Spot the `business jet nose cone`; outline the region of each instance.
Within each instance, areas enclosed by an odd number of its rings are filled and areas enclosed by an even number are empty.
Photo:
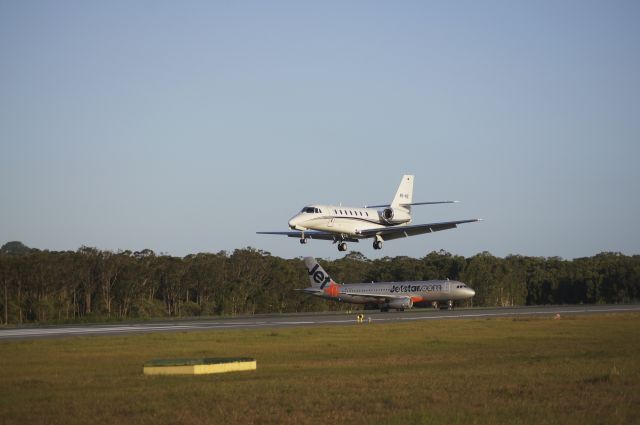
[[[300,230],[299,226],[298,226],[301,222],[302,221],[298,215],[296,215],[290,219],[288,223],[289,227],[293,230]]]

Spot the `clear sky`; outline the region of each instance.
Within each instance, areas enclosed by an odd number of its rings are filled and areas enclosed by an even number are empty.
[[[372,258],[402,255],[418,257],[440,248],[466,257],[486,250],[497,256],[512,254],[574,258],[611,250],[640,255],[640,1],[324,1],[320,2],[70,1],[0,1],[0,244],[14,239],[39,249],[74,250],[84,245],[113,250],[147,248],[176,255],[254,247],[288,258],[306,255],[337,259],[342,256],[332,244],[315,240],[302,247],[295,238],[255,235],[258,230],[288,230],[286,221],[308,203],[340,203],[356,206],[390,201],[403,173],[415,174],[414,201],[457,199],[459,204],[414,208],[414,223],[481,217],[486,220],[435,234],[388,242],[381,251],[373,251],[370,241],[348,246]]]

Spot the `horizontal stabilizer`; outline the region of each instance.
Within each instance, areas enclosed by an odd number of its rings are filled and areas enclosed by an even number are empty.
[[[408,203],[398,204],[401,206],[406,207],[404,206],[425,205],[441,204],[450,203],[458,203],[461,201],[433,201],[429,202],[424,202]],[[382,205],[373,205],[365,206],[365,208],[383,208],[390,207],[390,204],[384,204]]]

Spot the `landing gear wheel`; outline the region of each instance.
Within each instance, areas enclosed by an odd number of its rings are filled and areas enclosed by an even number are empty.
[[[347,244],[344,242],[340,242],[338,245],[338,250],[341,251],[346,251],[347,249]]]
[[[448,310],[453,310],[454,308],[454,304],[453,300],[449,300],[448,303]]]
[[[305,244],[309,241],[305,238],[301,238],[300,240],[300,244]]]
[[[375,240],[373,243],[373,248],[377,250],[380,250],[382,247],[382,241],[380,240]]]

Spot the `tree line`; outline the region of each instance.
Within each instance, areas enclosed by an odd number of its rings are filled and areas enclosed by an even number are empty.
[[[131,318],[182,317],[333,310],[360,308],[355,306],[329,302],[301,294],[292,289],[309,286],[307,271],[301,258],[284,259],[250,247],[228,252],[192,254],[182,258],[157,254],[150,250],[112,252],[84,246],[76,251],[53,252],[31,249],[18,242],[10,242],[0,248],[0,324],[120,320]],[[355,251],[335,261],[320,261],[335,280],[345,283],[447,279],[465,282],[476,291],[476,296],[464,304],[475,306],[500,306],[562,304],[627,303],[640,301],[640,256],[606,252],[590,257],[567,260],[556,257],[531,257],[512,255],[502,258],[484,252],[468,258],[441,251],[434,251],[421,258],[389,257],[372,260]]]

